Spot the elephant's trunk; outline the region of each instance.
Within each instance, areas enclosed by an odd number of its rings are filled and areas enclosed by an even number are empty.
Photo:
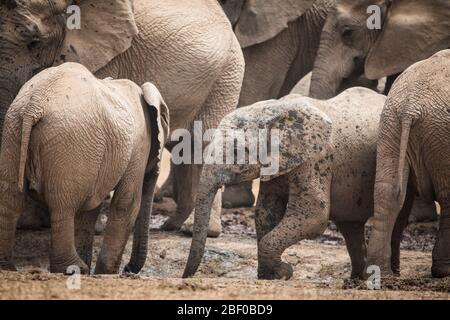
[[[338,92],[338,90],[344,78],[342,74],[343,70],[342,66],[340,66],[339,55],[336,55],[336,48],[331,45],[336,43],[335,35],[329,33],[325,31],[323,31],[320,45],[314,65],[312,75],[310,89],[310,97],[323,100],[333,98]]]
[[[210,175],[210,177],[214,177],[208,181],[204,178],[206,176],[202,174],[199,191],[197,195],[195,210],[195,214],[193,234],[189,257],[184,271],[183,278],[185,278],[193,276],[197,270],[201,262],[204,252],[207,237],[207,233],[213,201],[218,190],[222,184],[217,180],[219,180],[218,176]]]

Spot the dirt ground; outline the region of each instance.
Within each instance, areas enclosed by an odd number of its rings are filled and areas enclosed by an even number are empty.
[[[294,279],[287,281],[256,281],[256,239],[253,214],[253,209],[234,209],[224,210],[223,219],[224,234],[216,239],[208,239],[205,259],[194,279],[180,279],[190,246],[190,238],[180,233],[167,233],[158,231],[158,227],[175,211],[174,201],[167,199],[155,205],[150,234],[150,249],[146,265],[140,275],[100,276],[81,276],[81,289],[69,290],[66,283],[72,279],[66,276],[47,273],[50,237],[49,230],[31,231],[18,231],[15,252],[16,261],[21,273],[0,272],[0,299],[450,299],[450,278],[442,280],[432,279],[430,275],[432,247],[437,229],[437,223],[410,224],[402,242],[402,274],[400,278],[382,279],[382,291],[368,291],[365,282],[350,282],[350,263],[343,239],[331,222],[324,235],[315,240],[303,241],[287,250],[283,257],[294,266]],[[94,257],[98,254],[102,239],[99,235],[96,239]],[[128,261],[131,250],[131,240],[125,252],[123,263]],[[165,165],[161,181],[167,176],[167,165]]]
[[[382,280],[382,291],[368,291],[364,282],[355,282],[348,280],[350,273],[350,264],[343,239],[332,224],[320,239],[303,241],[286,251],[284,258],[294,266],[294,279],[289,281],[256,281],[256,242],[252,209],[226,209],[223,218],[224,233],[220,238],[208,240],[204,262],[195,278],[187,280],[180,279],[190,246],[190,238],[180,233],[167,233],[156,230],[169,214],[174,212],[175,206],[172,200],[165,199],[163,203],[155,204],[155,214],[152,218],[150,249],[148,260],[140,275],[102,276],[82,277],[80,290],[69,290],[67,286],[68,276],[48,274],[48,251],[50,239],[49,230],[33,231],[18,231],[15,251],[17,264],[21,273],[0,272],[0,299],[7,299],[392,299],[450,299],[450,279],[438,280],[430,278],[431,252],[437,225],[433,223],[410,225],[402,245],[402,274],[400,278]],[[123,258],[124,263],[128,260],[131,249],[131,240]],[[96,237],[95,256],[101,244],[101,237]]]

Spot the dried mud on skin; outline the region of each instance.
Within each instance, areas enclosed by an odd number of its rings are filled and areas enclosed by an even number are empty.
[[[289,281],[257,281],[256,239],[254,223],[254,213],[252,209],[234,209],[224,210],[223,219],[224,234],[216,239],[208,239],[205,257],[194,279],[180,279],[188,255],[191,239],[180,233],[167,233],[156,230],[175,209],[173,201],[165,198],[162,203],[155,204],[150,235],[150,244],[148,260],[140,275],[100,276],[82,276],[80,290],[68,290],[66,284],[68,276],[48,274],[48,251],[50,240],[49,230],[18,232],[15,251],[16,261],[21,273],[0,272],[0,299],[7,299],[450,299],[450,279],[434,279],[430,278],[431,252],[437,227],[437,223],[415,224],[409,225],[402,244],[402,274],[400,278],[383,279],[381,291],[367,291],[365,282],[349,280],[350,272],[350,263],[343,238],[331,222],[324,235],[315,240],[306,240],[288,249],[283,258],[294,266],[294,278]],[[131,240],[124,253],[123,264],[127,262],[131,252]],[[102,239],[96,236],[94,256],[98,254]]]

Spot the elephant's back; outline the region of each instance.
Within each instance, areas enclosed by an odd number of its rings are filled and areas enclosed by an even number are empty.
[[[111,69],[116,66],[119,71],[118,78],[128,78],[140,85],[147,81],[156,84],[170,109],[171,115],[171,128],[183,128],[189,126],[200,111],[201,106],[206,102],[218,79],[228,70],[233,70],[236,59],[232,54],[240,48],[232,30],[231,25],[216,0],[170,0],[166,1],[148,0],[137,0],[135,4],[135,18],[140,32],[134,40],[131,48],[112,62]],[[106,74],[111,70],[102,70],[102,74]]]
[[[333,124],[333,155],[332,206],[332,220],[350,220],[363,221],[373,214],[373,191],[376,169],[376,149],[380,117],[385,101],[385,97],[371,90],[363,88],[351,88],[335,98],[322,103],[321,109],[331,117]]]

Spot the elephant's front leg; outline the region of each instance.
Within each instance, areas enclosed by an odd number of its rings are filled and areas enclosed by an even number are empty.
[[[366,257],[367,251],[365,239],[365,222],[355,221],[347,222],[349,221],[341,221],[336,223],[337,227],[344,237],[346,245],[350,258],[352,266],[351,278],[353,279],[358,278],[363,279],[365,275],[363,275],[366,263]]]
[[[89,269],[91,269],[91,266],[93,247],[95,232],[95,225],[98,217],[100,213],[101,206],[91,211],[81,211],[76,215],[75,222],[75,239],[77,252],[80,257],[86,264]]]
[[[286,210],[289,195],[289,191],[287,177],[283,176],[267,182],[261,182],[258,199],[255,210],[255,219],[257,238],[258,244],[262,238],[276,227],[283,217]]]
[[[433,256],[432,273],[433,277],[441,278],[445,277],[450,276],[450,196],[438,200],[441,207],[440,223],[439,230],[436,241],[433,251],[432,256]]]
[[[330,206],[330,191],[331,175],[329,170],[316,170],[314,164],[305,164],[295,173],[291,173],[289,177],[289,199],[286,212],[279,224],[271,231],[260,239],[258,246],[258,277],[261,279],[288,279],[292,277],[293,273],[292,267],[288,264],[282,261],[281,257],[284,251],[289,247],[297,243],[301,240],[318,236],[326,229],[329,216]]]

